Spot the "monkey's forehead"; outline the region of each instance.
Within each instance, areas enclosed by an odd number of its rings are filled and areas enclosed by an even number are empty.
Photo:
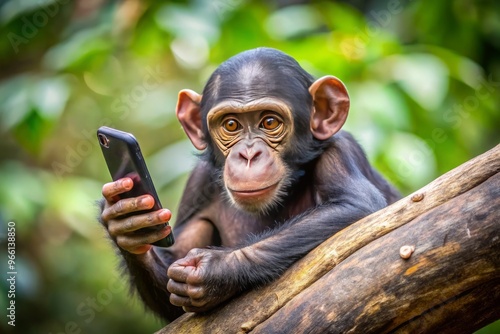
[[[275,98],[266,97],[249,101],[228,100],[220,102],[210,109],[207,114],[208,121],[215,119],[219,116],[231,113],[242,113],[267,110],[278,112],[285,118],[292,119],[291,107],[283,101]]]
[[[308,89],[311,83],[307,74],[300,67],[284,66],[279,61],[275,62],[270,60],[263,62],[260,60],[252,60],[246,63],[238,64],[223,65],[215,71],[208,81],[203,93],[203,98],[206,102],[205,105],[217,105],[222,102],[231,100],[244,101],[250,101],[268,98],[280,99],[293,106],[299,101],[307,101],[309,93]]]

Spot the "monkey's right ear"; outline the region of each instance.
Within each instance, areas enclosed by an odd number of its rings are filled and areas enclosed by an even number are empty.
[[[191,90],[185,89],[179,92],[176,112],[177,117],[186,133],[197,150],[204,150],[207,146],[203,136],[201,112],[200,111],[200,105],[202,97],[203,96]]]

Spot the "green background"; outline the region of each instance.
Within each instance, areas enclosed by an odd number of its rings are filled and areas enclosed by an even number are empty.
[[[195,162],[194,151],[175,118],[176,97],[180,89],[189,88],[200,92],[209,75],[221,62],[241,51],[260,46],[275,47],[295,57],[303,67],[316,77],[332,73],[346,84],[352,100],[350,115],[345,127],[354,134],[375,166],[405,194],[412,192],[449,170],[495,146],[500,140],[500,6],[498,1],[459,0],[455,1],[255,1],[233,0],[197,1],[139,1],[69,0],[45,1],[10,0],[0,2],[0,227],[2,279],[0,286],[1,332],[12,330],[5,317],[7,298],[5,237],[9,220],[16,223],[16,333],[136,333],[153,332],[164,325],[145,311],[138,301],[129,297],[113,250],[96,221],[95,200],[99,198],[102,184],[110,180],[94,132],[103,124],[134,133],[141,145],[163,204],[175,213],[188,172]],[[494,333],[495,324],[482,331]]]

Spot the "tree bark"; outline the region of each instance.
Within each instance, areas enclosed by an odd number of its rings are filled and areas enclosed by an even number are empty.
[[[262,288],[253,290],[209,313],[201,315],[188,313],[157,333],[343,333],[396,332],[443,333],[470,332],[500,318],[500,188],[500,144],[496,147],[447,173],[411,195],[353,224],[330,238],[294,265],[278,280]],[[399,253],[402,246],[414,247],[414,251],[408,259],[403,259]]]

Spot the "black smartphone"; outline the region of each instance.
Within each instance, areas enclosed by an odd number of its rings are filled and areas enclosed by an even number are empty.
[[[151,195],[154,199],[155,203],[152,209],[141,211],[133,214],[145,213],[158,210],[162,208],[161,204],[155,189],[144,159],[137,141],[132,134],[104,126],[97,130],[97,137],[110,173],[113,181],[126,177],[132,178],[134,184],[133,188],[129,191],[120,195],[120,198],[127,198],[136,197],[147,194]],[[171,233],[166,237],[156,242],[152,245],[163,247],[170,247],[174,242],[173,234]],[[168,224],[162,224],[157,226],[145,228],[138,231],[137,233],[152,231],[150,229],[160,229]]]

